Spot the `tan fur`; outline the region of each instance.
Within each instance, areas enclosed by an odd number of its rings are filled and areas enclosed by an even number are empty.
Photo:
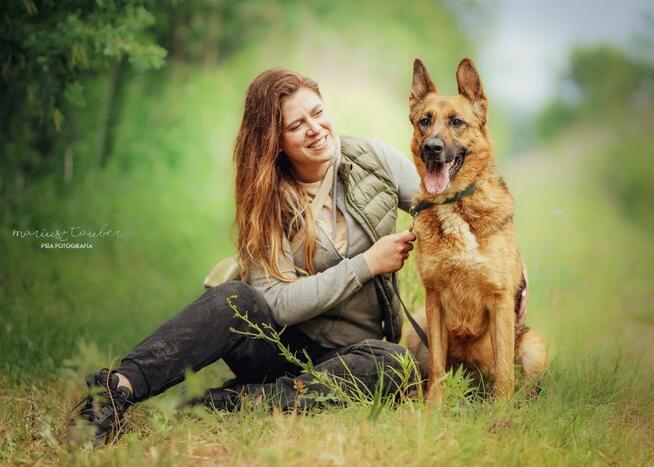
[[[443,380],[447,362],[458,361],[476,367],[494,381],[494,394],[498,399],[512,396],[514,388],[514,362],[518,356],[526,375],[537,378],[545,369],[546,356],[544,342],[535,331],[530,331],[515,342],[515,298],[522,279],[522,261],[513,229],[514,203],[506,185],[496,172],[486,122],[487,102],[476,69],[470,60],[464,59],[457,70],[458,96],[443,96],[438,93],[422,63],[416,59],[410,105],[410,118],[415,129],[411,147],[415,164],[422,181],[427,170],[421,156],[421,147],[427,139],[437,137],[447,145],[466,148],[468,152],[460,169],[452,178],[444,194],[430,195],[422,182],[420,198],[439,203],[474,183],[479,187],[473,194],[456,203],[439,205],[423,211],[416,218],[414,230],[417,236],[418,267],[426,290],[426,330],[429,337],[429,365],[429,374],[426,397],[428,401],[440,403],[443,395]],[[419,359],[425,355],[416,345],[417,337],[410,334],[406,342]],[[452,123],[453,115],[463,120],[465,124],[461,129]],[[424,115],[430,115],[430,126],[418,124]]]
[[[545,342],[542,336],[533,329],[530,329],[519,338],[519,342],[516,348],[516,362],[521,368],[522,373],[528,381],[536,381],[544,374],[547,368],[547,350]]]

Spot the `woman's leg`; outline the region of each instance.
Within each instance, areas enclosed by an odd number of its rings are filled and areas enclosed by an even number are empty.
[[[379,385],[382,395],[393,394],[402,384],[404,370],[398,358],[411,357],[407,349],[397,344],[379,340],[366,340],[361,342],[326,353],[314,361],[315,370],[325,374],[351,396],[360,392],[372,396]],[[245,384],[226,389],[218,389],[209,391],[204,402],[217,408],[230,410],[239,408],[239,397],[243,395],[256,399],[262,396],[270,397],[283,410],[290,410],[294,408],[307,409],[320,403],[310,394],[319,395],[321,400],[327,400],[332,391],[328,386],[314,382],[313,376],[305,374],[295,377],[287,375],[282,376],[272,383],[262,384]],[[419,376],[411,373],[410,380],[414,380]],[[306,398],[299,395],[308,392]]]
[[[222,357],[234,372],[239,380],[246,383],[270,381],[281,375],[296,369],[281,357],[275,344],[262,339],[253,339],[236,331],[252,331],[244,320],[236,316],[232,306],[254,323],[281,329],[274,323],[269,307],[262,294],[243,282],[231,281],[208,290],[200,297],[160,327],[125,356],[115,372],[126,376],[133,388],[134,401],[140,401],[158,394],[183,380],[185,369],[197,371]],[[289,328],[281,335],[294,347],[300,347],[309,342],[303,334],[293,328]]]
[[[234,331],[249,331],[249,324],[235,315],[233,306],[253,323],[271,326],[278,329],[271,316],[270,310],[262,295],[247,284],[232,281],[209,290],[160,327],[125,356],[118,368],[112,371],[105,370],[88,376],[89,396],[76,407],[71,420],[62,434],[62,440],[86,442],[91,441],[95,446],[112,440],[121,432],[123,415],[130,405],[160,393],[183,380],[185,369],[197,370],[223,357],[239,378],[245,382],[264,382],[297,369],[283,359],[275,345],[265,340],[253,339]],[[305,345],[308,338],[297,329],[289,328],[282,335],[288,345],[292,347]],[[121,383],[121,376],[129,381],[129,386]]]

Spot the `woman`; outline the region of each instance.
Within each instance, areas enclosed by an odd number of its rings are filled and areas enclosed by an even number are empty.
[[[92,426],[94,444],[105,442],[121,423],[123,414],[131,404],[153,396],[182,381],[187,367],[196,371],[222,357],[237,378],[226,387],[208,391],[199,401],[220,409],[236,409],[243,394],[260,401],[264,394],[276,394],[282,409],[309,407],[317,402],[306,393],[327,395],[330,390],[281,356],[276,345],[266,340],[250,338],[241,332],[252,331],[247,322],[234,314],[233,306],[252,322],[282,330],[281,342],[299,356],[305,351],[317,370],[333,376],[353,378],[361,391],[373,391],[378,383],[386,394],[397,388],[398,355],[407,353],[398,343],[402,320],[390,275],[401,268],[416,238],[411,232],[393,233],[398,206],[406,210],[420,183],[413,165],[390,146],[378,141],[337,136],[315,81],[288,70],[274,68],[259,75],[248,88],[242,122],[235,145],[237,246],[239,262],[245,282],[231,281],[210,289],[135,347],[116,369],[89,375],[87,383],[92,392],[102,392],[100,399],[86,398],[66,431],[69,436],[75,425]]]

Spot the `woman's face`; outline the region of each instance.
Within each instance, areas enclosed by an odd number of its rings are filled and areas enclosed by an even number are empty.
[[[335,151],[336,144],[333,125],[322,100],[314,91],[306,88],[301,88],[286,99],[282,106],[283,127],[281,140],[283,150],[289,158],[298,178],[307,182],[316,181],[322,177]]]

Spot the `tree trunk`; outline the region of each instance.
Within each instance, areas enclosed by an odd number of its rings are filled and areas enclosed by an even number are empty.
[[[118,108],[118,103],[116,97],[116,92],[120,83],[124,68],[124,60],[117,60],[112,63],[106,83],[101,102],[98,117],[98,123],[96,131],[95,144],[95,152],[99,167],[105,167],[108,155],[111,149],[113,136],[112,133]]]
[[[73,175],[73,166],[74,162],[72,148],[71,150],[70,145],[66,150],[64,156],[64,184],[68,184],[72,181]]]

